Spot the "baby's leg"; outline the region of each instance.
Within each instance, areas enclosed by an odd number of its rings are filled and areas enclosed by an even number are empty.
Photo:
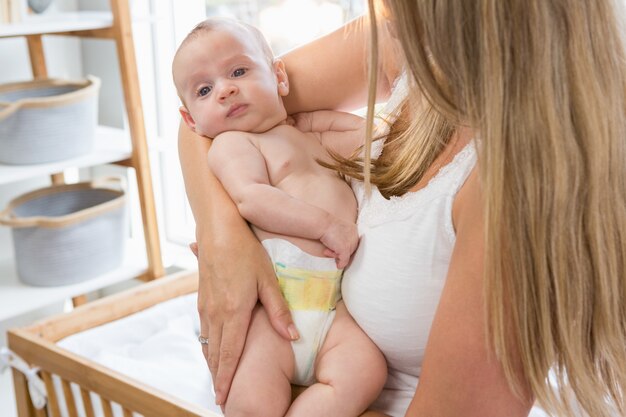
[[[351,317],[341,301],[337,306],[336,315],[315,364],[315,374],[318,382],[308,388],[298,396],[287,413],[287,417],[324,416],[337,416],[354,417],[360,415],[377,397],[385,384],[387,373],[386,363],[382,354]]]
[[[251,416],[268,417],[280,417],[284,416],[289,406],[291,399],[290,381],[294,372],[294,357],[290,342],[280,337],[272,327],[264,309],[258,305],[253,312],[244,350],[237,369],[225,406],[225,417]]]

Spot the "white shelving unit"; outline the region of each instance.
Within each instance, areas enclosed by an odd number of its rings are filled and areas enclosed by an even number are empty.
[[[143,239],[130,239],[126,244],[125,258],[121,267],[84,282],[72,285],[49,287],[35,287],[22,284],[17,276],[14,259],[10,253],[0,254],[0,324],[35,310],[56,304],[68,299],[79,300],[78,296],[125,281],[135,278],[150,280],[164,275],[148,157],[148,152],[132,34],[128,0],[110,0],[111,12],[101,12],[51,13],[28,17],[21,23],[0,25],[0,42],[5,38],[22,37],[26,39],[34,78],[48,78],[42,38],[46,36],[70,36],[88,38],[108,39],[115,43],[124,97],[123,107],[127,110],[128,131],[101,126],[97,127],[93,150],[88,154],[59,162],[35,165],[0,165],[0,185],[8,184],[33,178],[50,176],[53,184],[65,182],[63,173],[66,169],[91,167],[109,164],[115,164],[134,169],[144,234]],[[28,399],[16,398],[18,407],[28,407]],[[22,388],[26,382],[21,378],[14,383]],[[21,388],[15,392],[23,392]]]
[[[26,17],[24,21],[18,23],[6,24],[0,25],[0,37],[10,37],[45,34],[58,34],[70,31],[80,31],[102,29],[110,28],[113,23],[113,17],[111,12],[65,12],[61,13],[50,13],[42,15],[34,15]]]
[[[81,168],[113,163],[119,163],[125,161],[130,162],[132,151],[129,135],[126,131],[119,129],[103,126],[99,126],[96,130],[96,134],[94,140],[94,147],[91,153],[63,161],[51,163],[35,165],[8,165],[0,164],[0,185],[6,184],[38,176],[52,175],[56,173],[60,172],[69,167]]]
[[[21,283],[16,273],[14,262],[12,258],[7,258],[0,260],[0,305],[0,322],[34,310],[109,286],[125,281],[132,277],[139,276],[145,272],[147,267],[144,242],[129,239],[126,243],[125,254],[122,266],[115,270],[89,280],[79,283],[70,285],[50,287],[35,287],[27,285]]]
[[[0,322],[4,321],[31,311],[59,302],[111,285],[127,280],[131,277],[141,276],[148,269],[144,243],[136,240],[129,240],[126,244],[125,256],[121,267],[115,270],[95,278],[78,284],[54,287],[35,287],[22,284],[17,275],[14,260],[12,256],[0,258]],[[129,163],[132,152],[129,135],[126,131],[109,127],[99,126],[96,130],[93,150],[89,154],[58,162],[35,165],[8,165],[0,164],[0,185],[18,181],[38,176],[45,176],[60,172],[69,167],[81,168],[121,162]]]
[[[5,38],[22,37],[26,39],[34,78],[48,78],[42,38],[46,36],[68,36],[112,40],[116,48],[124,102],[119,104],[125,108],[128,124],[128,131],[101,126],[97,127],[93,151],[88,154],[59,162],[35,165],[0,165],[0,186],[33,178],[50,176],[52,184],[65,183],[64,171],[73,168],[82,168],[113,164],[134,169],[137,192],[143,227],[143,238],[127,239],[122,267],[83,282],[71,285],[50,287],[36,287],[23,284],[18,278],[12,253],[0,253],[0,325],[28,317],[29,312],[48,308],[70,299],[77,303],[84,302],[87,298],[78,296],[133,279],[151,280],[165,275],[161,253],[148,155],[148,150],[135,56],[128,0],[110,0],[110,12],[50,13],[28,17],[21,23],[0,25],[0,42]],[[18,371],[13,376],[16,408],[20,416],[33,416],[38,415],[30,404],[26,380]],[[11,349],[11,333],[7,341]],[[2,375],[2,383],[6,383],[6,375]],[[0,56],[0,62],[8,62]]]

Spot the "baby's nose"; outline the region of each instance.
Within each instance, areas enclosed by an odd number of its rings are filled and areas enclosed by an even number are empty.
[[[227,98],[237,93],[237,91],[238,91],[236,86],[232,84],[228,84],[223,87],[220,91],[220,99],[222,100]]]

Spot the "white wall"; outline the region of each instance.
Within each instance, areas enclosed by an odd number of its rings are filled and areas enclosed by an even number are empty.
[[[123,101],[115,46],[111,40],[85,39],[81,43],[81,50],[83,70],[86,74],[95,75],[101,79],[103,88],[101,88],[99,95],[99,120],[101,124],[120,128],[124,126],[123,108],[120,105]],[[109,10],[109,0],[77,0],[79,10],[101,11],[104,10]]]
[[[122,93],[117,53],[114,43],[109,40],[85,39],[82,43],[81,48],[83,71],[87,74],[92,74],[101,78],[104,88],[100,90],[99,112],[100,124],[123,128],[126,122],[124,108],[119,104],[124,102]],[[131,0],[130,3],[137,65],[140,73],[140,88],[148,132],[148,137],[157,137],[156,132],[150,130],[157,126],[155,116],[156,100],[154,96],[154,61],[152,47],[152,28],[150,4],[150,0]],[[80,10],[109,10],[109,0],[78,0],[78,6]],[[145,67],[149,67],[149,71],[141,70]],[[159,3],[164,0],[155,0]]]

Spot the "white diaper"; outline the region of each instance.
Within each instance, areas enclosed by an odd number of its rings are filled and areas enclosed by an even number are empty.
[[[338,270],[334,258],[317,257],[304,252],[299,248],[290,242],[282,239],[266,239],[262,243],[272,260],[282,292],[292,312],[292,316],[300,335],[300,339],[292,343],[295,359],[295,374],[293,384],[308,386],[315,382],[314,373],[314,365],[316,357],[322,345],[334,318],[336,304],[340,299],[340,287],[342,270]]]

